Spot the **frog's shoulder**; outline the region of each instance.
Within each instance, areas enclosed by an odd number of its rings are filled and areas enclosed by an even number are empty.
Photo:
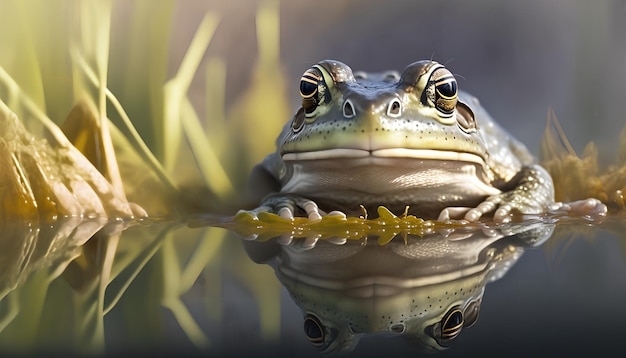
[[[492,167],[509,168],[511,172],[519,170],[523,166],[531,165],[534,161],[533,156],[525,145],[514,137],[489,115],[475,96],[463,91],[459,91],[459,100],[469,106],[474,113],[478,128],[485,142],[486,149],[489,154]]]
[[[260,202],[267,194],[279,192],[281,187],[279,179],[280,174],[284,167],[284,162],[282,161],[278,152],[274,152],[266,156],[262,162],[258,164],[253,168],[248,181],[248,188],[247,199],[253,202]]]

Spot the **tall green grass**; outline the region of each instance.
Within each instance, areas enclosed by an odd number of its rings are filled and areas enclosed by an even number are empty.
[[[172,0],[98,1],[64,0],[0,1],[0,108],[4,114],[13,112],[38,143],[60,143],[68,147],[71,140],[120,194],[144,207],[149,214],[163,214],[163,202],[154,198],[173,194],[167,210],[188,209],[185,191],[199,183],[207,195],[194,197],[199,202],[211,201],[214,208],[237,202],[247,174],[254,164],[273,149],[273,141],[254,141],[262,132],[264,137],[274,137],[288,116],[278,53],[278,2],[262,1],[257,18],[259,54],[251,87],[237,99],[232,108],[225,108],[226,62],[217,54],[206,55],[221,20],[219,14],[209,12],[202,17],[176,70],[171,75],[171,40],[178,3]],[[123,224],[117,223],[67,251],[67,257],[52,262],[25,252],[27,260],[14,275],[15,285],[4,290],[0,302],[0,346],[22,353],[45,347],[69,347],[83,353],[103,353],[105,348],[104,317],[126,298],[134,313],[147,311],[153,321],[163,307],[169,310],[191,342],[199,347],[206,347],[212,342],[181,299],[200,276],[204,276],[215,300],[207,303],[207,310],[214,319],[220,319],[221,298],[214,295],[219,291],[222,266],[214,266],[227,244],[224,229],[210,228],[195,231],[198,237],[189,237],[188,232],[165,227],[156,231],[139,228],[138,233],[126,230],[122,241]],[[279,331],[280,303],[278,286],[269,268],[250,268],[250,261],[234,255],[226,266],[249,287],[261,308],[261,332],[264,337],[276,337]],[[206,116],[199,115],[190,99],[190,86],[202,66],[205,70]],[[119,14],[130,10],[129,36],[112,38]],[[26,228],[17,244],[31,245],[46,237]],[[50,245],[49,251],[63,250],[68,238],[60,233]],[[147,288],[137,303],[125,293],[134,287]],[[59,322],[71,323],[69,335],[54,329]],[[134,314],[127,317],[127,326],[149,319]],[[46,304],[72,301],[73,313],[64,304],[52,309]],[[145,269],[154,280],[134,280]],[[249,123],[263,123],[263,128]],[[144,180],[147,175],[156,180]],[[72,231],[77,235],[87,231]],[[76,340],[67,341],[72,334]]]
[[[257,18],[259,53],[251,87],[236,100],[232,108],[225,109],[224,99],[226,64],[218,55],[206,56],[214,33],[220,22],[219,14],[207,13],[198,24],[197,29],[173,76],[167,78],[170,59],[170,35],[176,3],[172,1],[151,1],[139,0],[125,3],[126,11],[132,11],[129,37],[111,41],[112,24],[116,24],[116,7],[122,4],[105,0],[94,2],[63,0],[29,0],[21,2],[3,2],[0,9],[0,47],[11,50],[0,53],[0,99],[38,136],[43,136],[42,126],[55,133],[54,125],[60,126],[76,103],[85,102],[93,103],[97,116],[99,133],[105,147],[114,148],[118,140],[110,131],[119,129],[142,160],[142,166],[148,165],[165,187],[186,197],[183,191],[189,186],[204,186],[215,208],[237,201],[246,176],[252,166],[273,149],[273,141],[262,142],[254,138],[275,136],[288,114],[278,53],[278,2],[261,3]],[[207,108],[205,117],[199,116],[190,99],[190,86],[201,66],[205,67]],[[118,161],[112,158],[98,167],[121,194],[128,193],[122,173],[133,169],[118,167]],[[121,68],[111,67],[110,56],[126,58]],[[110,78],[123,85],[116,94],[109,85]],[[126,161],[123,165],[134,166]]]

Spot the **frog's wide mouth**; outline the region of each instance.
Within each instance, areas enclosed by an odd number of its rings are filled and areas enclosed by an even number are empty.
[[[443,150],[425,149],[395,148],[380,149],[374,150],[336,148],[331,149],[315,151],[283,153],[282,158],[285,161],[322,160],[335,159],[365,158],[369,157],[384,158],[402,158],[426,160],[459,161],[468,162],[484,165],[486,161],[480,156],[473,153]]]

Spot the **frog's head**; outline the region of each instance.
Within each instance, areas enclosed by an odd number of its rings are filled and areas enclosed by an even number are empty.
[[[355,291],[339,292],[331,290],[323,292],[325,300],[316,302],[308,301],[314,298],[298,291],[299,297],[293,297],[304,310],[303,327],[305,336],[314,347],[325,353],[351,351],[362,337],[373,335],[401,336],[417,346],[432,350],[444,350],[451,346],[464,328],[470,327],[477,321],[485,282],[481,282],[475,287],[468,287],[463,293],[463,282],[455,281],[452,285],[458,285],[454,291],[438,292],[438,288],[451,285],[444,282],[430,286],[401,290],[382,286],[377,289],[382,292],[364,295]],[[470,278],[472,285],[478,283]],[[394,292],[393,296],[384,292]],[[329,299],[337,300],[332,303]]]
[[[484,143],[478,132],[473,110],[460,99],[457,82],[452,73],[441,64],[429,60],[416,62],[410,65],[400,74],[391,71],[379,74],[355,73],[346,65],[337,61],[327,60],[314,65],[303,74],[300,83],[301,107],[285,128],[277,143],[281,156],[285,161],[314,159],[376,157],[408,158],[445,160],[462,160],[484,165],[487,155]]]

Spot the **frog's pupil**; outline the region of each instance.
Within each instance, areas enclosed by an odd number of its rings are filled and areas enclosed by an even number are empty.
[[[300,92],[302,97],[306,99],[313,97],[317,92],[318,88],[318,82],[313,79],[305,75],[305,76],[302,77],[300,85]]]
[[[451,79],[446,77],[446,78],[441,79],[436,82],[436,88],[439,95],[445,98],[454,98],[457,94],[457,86],[456,82],[453,78]]]
[[[442,323],[442,330],[441,334],[443,339],[451,339],[456,337],[460,332],[463,326],[463,315],[461,311],[457,306],[448,312]]]
[[[324,334],[323,329],[320,322],[314,316],[308,315],[304,320],[304,329],[306,336],[313,345],[319,345],[323,343],[324,339]]]

